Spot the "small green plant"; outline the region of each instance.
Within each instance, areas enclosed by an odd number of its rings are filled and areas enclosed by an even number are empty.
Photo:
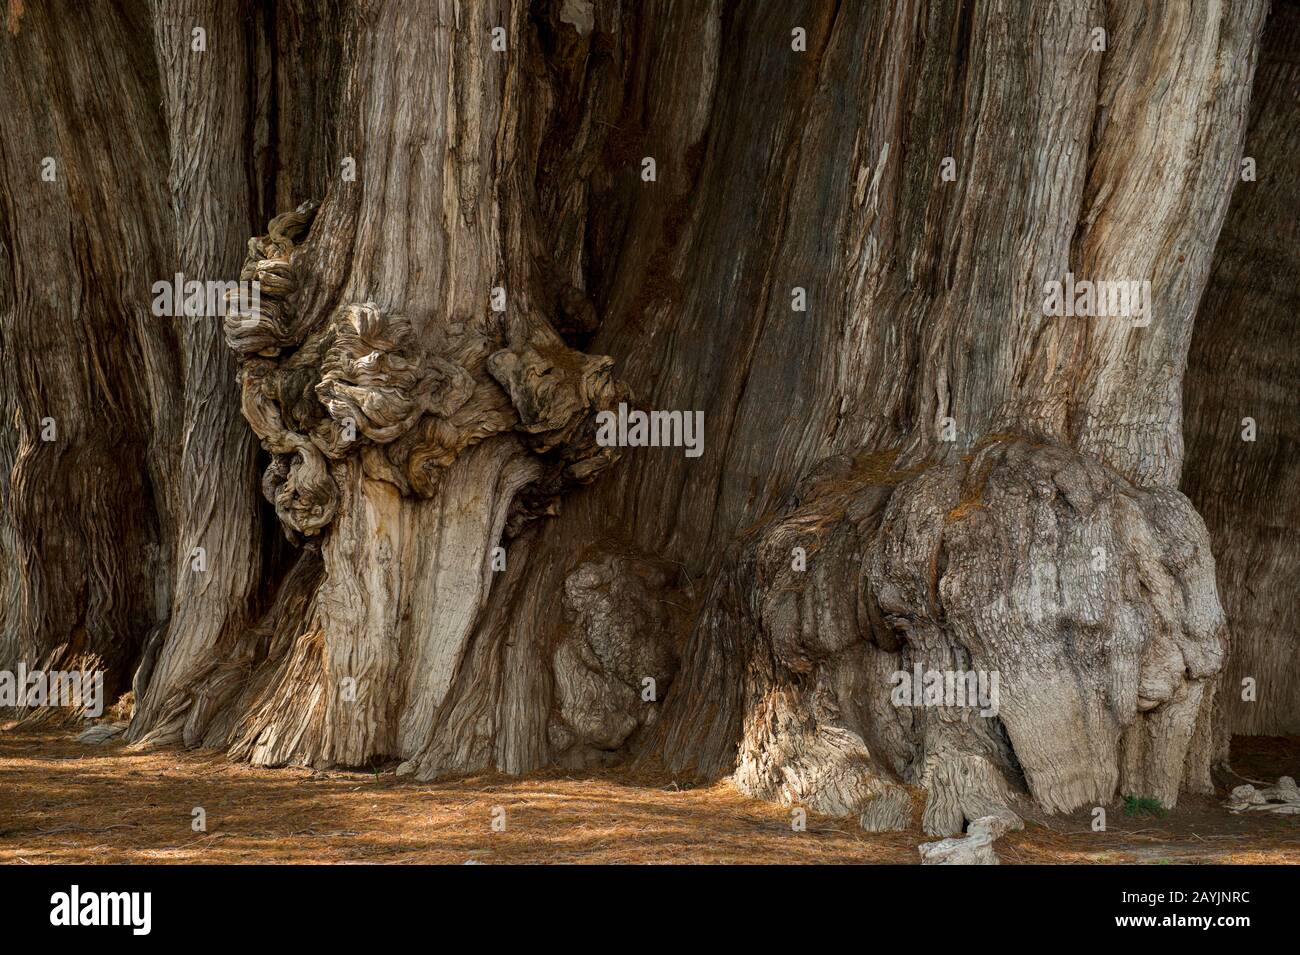
[[[1129,795],[1124,798],[1124,813],[1128,816],[1147,816],[1162,817],[1166,815],[1166,810],[1155,797],[1141,797]]]

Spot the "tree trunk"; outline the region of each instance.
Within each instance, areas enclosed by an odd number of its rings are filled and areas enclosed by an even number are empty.
[[[4,109],[0,111],[0,156],[4,184],[0,239],[0,349],[3,464],[7,474],[3,506],[4,576],[0,665],[59,670],[102,667],[110,695],[127,689],[143,646],[163,627],[173,585],[174,502],[181,430],[173,409],[181,400],[175,335],[149,314],[149,282],[167,270],[170,229],[166,222],[164,124],[156,109],[157,69],[151,57],[138,57],[136,46],[149,29],[147,11],[135,6],[96,10],[80,5],[59,11],[11,4],[0,56]]]
[[[925,829],[948,835],[1026,795],[1049,811],[1205,788],[1228,728],[1292,731],[1300,703],[1289,644],[1248,608],[1259,560],[1281,608],[1296,551],[1259,509],[1296,479],[1282,444],[1250,444],[1249,493],[1235,494],[1224,419],[1252,400],[1284,443],[1293,399],[1271,387],[1286,357],[1253,362],[1249,380],[1188,385],[1190,463],[1183,452],[1183,377],[1193,333],[1208,376],[1242,348],[1246,264],[1273,245],[1268,212],[1296,191],[1282,169],[1294,140],[1294,6],[1273,13],[1253,110],[1250,98],[1268,5],[1261,0],[1224,4],[1058,2],[853,4],[498,2],[193,3],[158,4],[148,24],[110,7],[69,25],[43,4],[14,4],[0,68],[18,106],[4,121],[4,390],[7,413],[3,661],[48,660],[62,646],[96,653],[122,689],[135,677],[132,741],[214,746],[261,765],[362,766],[392,760],[416,776],[644,761],[885,828],[908,824],[912,786],[925,791]],[[232,301],[224,317],[155,318],[149,288],[179,271],[186,279],[258,282],[260,301]],[[601,425],[621,409],[703,413],[703,449],[607,445]],[[1150,283],[1136,315],[1054,315],[1051,282]],[[1220,718],[1219,679],[1243,666],[1271,678],[1270,716]],[[996,681],[995,700],[898,699],[909,674]],[[1238,183],[1245,141],[1279,185]],[[36,439],[45,410],[71,422],[53,448]],[[45,153],[69,171],[54,185],[36,178]],[[1281,336],[1287,286],[1265,288]],[[101,62],[127,85],[101,94]]]
[[[1300,735],[1300,614],[1295,597],[1300,558],[1293,530],[1300,522],[1300,426],[1295,388],[1300,372],[1295,320],[1300,304],[1295,277],[1300,268],[1300,177],[1295,176],[1300,141],[1300,5],[1276,4],[1265,32],[1251,106],[1245,153],[1254,162],[1257,178],[1236,188],[1193,336],[1187,376],[1187,466],[1183,486],[1209,527],[1223,603],[1233,630],[1233,648],[1224,670],[1225,730],[1246,735]]]

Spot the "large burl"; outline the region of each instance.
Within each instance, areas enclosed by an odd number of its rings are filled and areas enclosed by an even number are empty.
[[[565,579],[562,604],[570,625],[554,656],[557,707],[548,727],[548,739],[563,764],[580,767],[613,762],[641,728],[651,724],[659,717],[657,703],[670,688],[678,666],[674,634],[682,628],[681,605],[668,598],[676,579],[675,567],[630,555],[606,553],[580,564]]]
[[[869,571],[881,610],[915,652],[926,656],[958,650],[973,667],[1001,674],[999,722],[1017,759],[1003,773],[1022,780],[1040,805],[1057,812],[1109,802],[1116,792],[1158,798],[1173,807],[1181,789],[1208,790],[1208,740],[1195,747],[1192,740],[1212,701],[1214,678],[1224,663],[1227,631],[1215,584],[1215,566],[1204,524],[1187,498],[1172,488],[1140,488],[1089,456],[1053,444],[998,439],[967,460],[931,470],[902,486],[889,503]]]
[[[585,355],[568,347],[541,315],[490,332],[456,325],[417,336],[405,316],[387,313],[372,302],[345,304],[321,321],[298,312],[299,252],[315,218],[317,203],[309,202],[272,220],[266,236],[251,239],[241,279],[261,287],[251,301],[232,292],[225,328],[228,344],[239,355],[243,413],[271,457],[262,488],[292,537],[317,535],[334,520],[340,503],[338,462],[357,456],[367,477],[395,484],[404,495],[432,497],[446,468],[463,450],[495,434],[513,431],[542,461],[539,477],[520,493],[509,528],[513,533],[529,517],[552,512],[565,486],[589,481],[619,458],[617,450],[595,444],[594,415],[628,398],[628,390],[611,375],[612,358]]]
[[[1002,815],[1023,793],[1051,812],[1109,803],[1117,793],[1147,796],[1173,807],[1181,790],[1207,791],[1213,746],[1206,727],[1227,638],[1205,526],[1187,499],[1172,488],[1140,488],[1092,458],[1064,446],[998,435],[970,453],[908,469],[887,469],[871,458],[830,461],[794,493],[788,510],[740,539],[684,651],[681,704],[665,735],[669,766],[727,771],[730,752],[701,750],[686,730],[719,712],[741,741],[733,778],[743,792],[840,816],[857,815],[869,829],[897,828],[910,822],[906,784],[924,791],[923,825],[930,834],[951,835],[987,815]],[[998,675],[997,700],[895,700],[900,675],[924,672]]]

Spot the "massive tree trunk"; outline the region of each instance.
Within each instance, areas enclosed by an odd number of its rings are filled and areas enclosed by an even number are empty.
[[[93,651],[121,689],[135,681],[132,741],[215,746],[259,764],[366,765],[392,760],[416,776],[646,761],[882,827],[907,824],[912,786],[925,791],[925,828],[946,835],[1026,794],[1049,811],[1205,787],[1229,726],[1216,702],[1234,618],[1236,652],[1291,697],[1245,728],[1271,729],[1299,710],[1290,646],[1244,609],[1259,516],[1206,523],[1183,493],[1183,373],[1203,293],[1214,274],[1211,358],[1242,346],[1236,275],[1268,236],[1269,204],[1296,185],[1237,184],[1267,4],[975,3],[367,2],[260,4],[196,0],[141,11],[106,5],[69,23],[44,3],[13,3],[0,66],[13,109],[4,124],[4,371],[6,492],[3,663]],[[1260,168],[1279,178],[1295,133],[1293,7],[1270,20],[1269,97],[1254,106]],[[601,424],[618,409],[702,412],[701,448],[608,446]],[[149,289],[178,272],[186,279],[258,282],[260,301],[232,300],[225,316],[154,317]],[[1070,282],[1150,283],[1125,316],[1054,315],[1047,289]],[[994,705],[897,699],[901,673],[995,677]],[[1208,423],[1195,504],[1213,514],[1224,434]],[[1280,449],[1236,507],[1256,508],[1296,474]],[[1202,418],[1233,414],[1234,386],[1209,385],[1188,400]],[[1214,260],[1230,200],[1234,259]],[[1274,418],[1292,426],[1293,396],[1266,394]],[[38,441],[45,414],[68,420],[55,445]],[[1216,583],[1214,551],[1232,552],[1231,576]],[[41,156],[58,159],[58,183],[39,180]]]
[[[182,399],[175,334],[149,313],[149,283],[169,269],[164,118],[157,111],[157,71],[151,56],[139,56],[139,45],[150,29],[146,8],[25,10],[15,2],[0,49],[0,162],[3,166],[3,214],[0,218],[0,288],[3,427],[0,432],[6,480],[2,523],[4,588],[0,664],[12,670],[19,661],[40,669],[103,668],[110,694],[129,689],[133,671],[150,634],[162,626],[174,579],[175,494],[181,432],[173,409]]]
[[[1294,529],[1300,525],[1300,420],[1296,387],[1300,379],[1300,337],[1296,333],[1300,306],[1300,161],[1300,4],[1277,4],[1267,25],[1251,105],[1245,153],[1254,165],[1255,179],[1236,188],[1193,336],[1186,385],[1187,464],[1183,486],[1209,526],[1223,602],[1233,633],[1233,647],[1224,671],[1225,731],[1245,734],[1300,735],[1300,603],[1297,599],[1300,554]]]

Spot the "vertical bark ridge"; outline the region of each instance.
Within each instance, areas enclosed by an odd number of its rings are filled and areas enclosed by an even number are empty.
[[[254,480],[256,445],[240,418],[234,361],[223,343],[219,316],[177,318],[184,397],[175,548],[170,555],[175,576],[170,620],[153,669],[142,684],[128,738],[158,742],[178,740],[185,716],[174,701],[221,645],[236,637],[250,621],[260,573],[260,527]],[[168,177],[175,242],[169,258],[188,281],[218,281],[235,275],[255,203],[250,181],[255,77],[246,68],[251,57],[244,5],[198,0],[158,5],[154,17],[154,39],[163,82],[171,165]],[[194,50],[194,29],[204,30],[206,51]]]

